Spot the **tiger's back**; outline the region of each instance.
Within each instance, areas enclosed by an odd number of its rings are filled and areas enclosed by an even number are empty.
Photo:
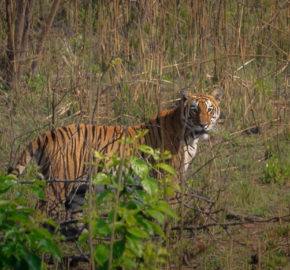
[[[124,127],[116,126],[98,126],[86,124],[74,124],[66,126],[59,127],[44,133],[31,142],[25,150],[12,173],[18,176],[22,174],[27,164],[33,157],[40,168],[40,171],[46,180],[53,179],[63,179],[72,180],[86,177],[87,172],[87,168],[86,164],[90,159],[92,153],[92,149],[94,149],[105,154],[109,154],[120,150],[121,144],[117,141],[122,138],[125,130]],[[136,135],[136,131],[131,128],[129,130],[129,136]]]

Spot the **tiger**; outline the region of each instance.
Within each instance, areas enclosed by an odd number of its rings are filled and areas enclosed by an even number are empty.
[[[15,167],[10,172],[18,177],[22,174],[27,164],[34,158],[39,167],[40,172],[47,181],[45,192],[46,200],[39,202],[39,207],[57,220],[60,218],[61,206],[65,205],[65,218],[75,219],[81,213],[85,195],[88,186],[87,182],[92,173],[88,162],[92,160],[92,151],[95,150],[105,155],[111,156],[115,153],[122,150],[123,144],[119,140],[125,136],[130,137],[136,136],[141,130],[147,130],[146,134],[140,138],[137,144],[145,144],[155,149],[168,150],[172,156],[171,164],[176,171],[182,173],[186,172],[192,160],[196,156],[198,141],[202,138],[206,138],[217,123],[220,116],[220,102],[222,94],[220,89],[215,90],[210,94],[192,94],[184,89],[180,91],[181,101],[179,105],[172,109],[163,111],[148,121],[141,124],[126,127],[122,126],[113,126],[86,124],[73,124],[56,128],[45,132],[30,143],[25,149]],[[73,180],[84,180],[81,184]]]

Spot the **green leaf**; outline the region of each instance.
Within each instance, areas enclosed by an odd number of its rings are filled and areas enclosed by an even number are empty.
[[[137,135],[133,138],[138,139],[139,139],[145,136],[149,131],[148,129],[144,129],[140,131],[139,131]]]
[[[164,223],[164,215],[158,210],[151,208],[146,210],[147,214],[155,219],[162,224]]]
[[[3,194],[4,194],[14,185],[11,184],[7,185],[3,185],[3,183],[1,187],[0,185],[0,195]]]
[[[143,240],[134,236],[130,234],[128,234],[127,233],[126,238],[128,245],[133,253],[138,256],[140,257],[142,256]]]
[[[100,160],[106,159],[105,158],[105,156],[101,153],[95,150],[94,153],[94,158]]]
[[[88,240],[88,236],[89,236],[88,232],[84,232],[79,236],[78,240],[79,244],[82,244]]]
[[[155,161],[159,160],[160,152],[159,150],[156,150],[150,147],[150,146],[145,145],[141,145],[138,147],[141,152],[142,150],[142,152],[147,154],[153,157]]]
[[[108,261],[110,253],[110,246],[107,244],[100,243],[95,247],[94,254],[94,258],[98,265],[102,266],[106,261]]]
[[[126,241],[124,240],[120,241],[118,241],[114,242],[113,249],[113,258],[115,259],[119,259],[123,254],[125,250],[125,245]]]
[[[38,186],[43,187],[47,186],[47,183],[43,180],[33,180],[33,183],[37,185]]]
[[[61,257],[61,254],[59,250],[55,244],[51,241],[47,239],[41,239],[38,244],[38,249],[41,249],[39,250],[44,251],[50,253],[55,256],[58,261],[60,261]]]
[[[54,220],[47,218],[45,218],[41,217],[41,222],[46,223],[54,227],[57,227],[58,225]],[[45,230],[45,231],[49,232],[46,230]]]
[[[130,200],[132,201],[128,201],[128,203],[126,205],[126,209],[131,210],[135,210],[140,208],[140,204],[139,202],[135,200]]]
[[[146,197],[146,193],[142,190],[138,190],[136,191],[136,195],[138,195],[139,201],[140,199],[143,203],[145,201]]]
[[[167,202],[163,201],[162,203],[161,201],[157,207],[157,209],[161,211],[171,217],[177,220],[179,220],[179,218],[173,210],[172,210]]]
[[[127,231],[134,236],[138,238],[149,238],[149,237],[148,233],[142,230],[137,227],[131,227],[133,228],[128,228]]]
[[[111,230],[108,224],[102,219],[98,219],[96,224],[95,227],[95,231],[97,235],[104,236],[108,236],[111,232]]]
[[[176,176],[176,172],[175,172],[174,168],[169,165],[165,163],[159,163],[155,165],[155,168],[160,168],[166,172],[172,175]]]
[[[111,62],[110,64],[113,68],[117,63],[122,63],[123,61],[123,59],[119,57],[114,58]]]
[[[125,219],[125,221],[128,226],[132,226],[136,224],[135,214],[137,210],[133,209],[133,210],[123,208],[124,211],[122,212],[120,212],[120,216],[124,221]],[[119,210],[121,210],[121,208],[118,209],[118,213],[119,215]]]
[[[143,217],[137,217],[136,219],[138,223],[138,225],[144,228],[146,232],[148,232],[150,235],[154,233],[152,225],[150,222],[150,221],[147,220]]]
[[[142,186],[147,193],[151,196],[155,194],[158,190],[158,185],[157,181],[153,178],[151,177],[147,177],[147,178],[141,181]]]
[[[0,207],[9,205],[11,202],[12,201],[6,200],[0,200]]]
[[[154,154],[154,152],[153,148],[147,145],[143,145],[143,144],[138,147],[140,151],[141,151],[147,154],[152,155]]]
[[[13,180],[17,180],[17,177],[15,175],[11,174],[4,176],[0,176],[0,180],[1,182],[3,181],[10,180],[8,181]]]
[[[8,218],[6,219],[10,221],[14,220],[12,221],[16,222],[14,221],[18,222],[22,222],[26,223],[29,222],[29,215],[25,213],[21,212],[17,213],[19,212],[12,212]]]
[[[27,263],[29,267],[29,269],[34,270],[40,270],[41,268],[41,262],[40,258],[35,255],[28,252],[28,251],[25,250],[23,251],[25,260]]]
[[[125,269],[137,269],[137,265],[135,261],[127,257],[123,256],[121,259],[122,265],[124,268]]]
[[[123,233],[125,227],[126,227],[124,223],[122,222],[116,222],[115,224],[115,228],[116,232],[120,232]]]
[[[49,231],[44,228],[40,227],[41,228],[36,228],[31,231],[38,239],[49,238],[53,237],[52,236],[52,235]],[[48,220],[47,218],[46,220]]]
[[[43,200],[44,198],[44,193],[42,188],[37,186],[32,186],[30,187],[31,189],[36,195],[38,199]]]
[[[93,184],[98,185],[107,185],[111,184],[112,181],[110,176],[105,173],[101,172],[96,174],[93,177]]]
[[[135,173],[143,179],[144,178],[148,175],[149,171],[149,167],[144,160],[138,158],[134,156],[133,155],[130,159],[131,165],[132,168]]]
[[[164,239],[166,239],[166,237],[162,229],[158,224],[151,221],[148,221],[156,233],[162,237]]]
[[[167,160],[172,158],[172,155],[170,151],[166,150],[160,154],[160,159],[163,160]]]
[[[128,173],[129,174],[124,174],[124,180],[126,181],[123,181],[127,184],[131,184],[135,185],[136,183],[136,179],[133,175]]]
[[[132,144],[134,142],[133,138],[129,137],[123,137],[117,141],[123,144]]]
[[[96,205],[100,205],[102,203],[103,199],[107,197],[111,197],[112,195],[112,190],[110,189],[106,189],[106,190],[102,192],[97,196],[96,197]]]

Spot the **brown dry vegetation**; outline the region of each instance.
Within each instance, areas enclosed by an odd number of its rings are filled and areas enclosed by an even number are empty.
[[[290,252],[289,233],[289,109],[288,73],[289,53],[289,13],[288,0],[271,0],[251,1],[246,0],[188,1],[36,1],[32,0],[14,1],[0,1],[0,120],[0,169],[3,173],[9,165],[13,165],[25,145],[35,136],[48,129],[70,123],[87,122],[102,124],[131,124],[143,121],[163,109],[172,107],[175,103],[180,88],[188,88],[193,92],[211,92],[214,87],[222,87],[224,94],[222,104],[222,120],[219,127],[212,135],[212,140],[201,145],[198,154],[186,176],[186,190],[183,234],[180,240],[180,225],[173,226],[167,269],[174,269],[181,265],[186,269],[288,269]]]

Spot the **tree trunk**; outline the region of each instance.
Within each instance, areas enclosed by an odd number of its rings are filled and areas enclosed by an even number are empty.
[[[6,76],[6,84],[8,89],[16,89],[18,84],[19,79],[25,70],[24,67],[31,67],[33,72],[37,69],[44,45],[56,14],[61,0],[54,0],[52,7],[37,45],[35,60],[31,63],[28,59],[32,59],[32,57],[24,57],[28,54],[29,42],[30,38],[34,33],[31,31],[33,10],[35,6],[35,0],[6,0],[6,10],[7,32],[7,53],[6,51],[8,62]]]
[[[44,45],[45,41],[50,30],[54,19],[58,9],[60,2],[60,0],[54,0],[50,13],[46,21],[46,23],[45,27],[42,32],[41,37],[38,44],[37,48],[36,57],[32,64],[32,72],[35,72],[36,68],[37,69],[39,62],[41,58],[42,52]]]

